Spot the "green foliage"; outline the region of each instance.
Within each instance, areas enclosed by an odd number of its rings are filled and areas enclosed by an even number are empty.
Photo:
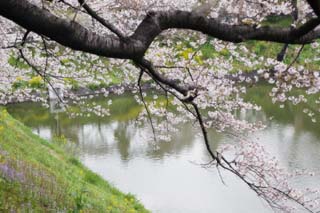
[[[68,155],[60,146],[66,142],[65,138],[58,138],[59,143],[50,143],[33,134],[29,129],[19,122],[15,120],[3,109],[0,113],[0,212],[28,212],[31,210],[35,212],[119,212],[123,213],[130,212],[148,212],[135,198],[130,195],[126,195],[120,192],[105,181],[98,175],[85,168],[79,161],[72,156]],[[9,168],[11,173],[7,173]]]
[[[29,87],[30,88],[38,89],[45,88],[45,84],[44,81],[41,76],[34,76],[30,79],[28,81],[23,79],[24,78],[20,77],[21,76],[17,77],[15,81],[13,82],[12,87],[14,89],[21,89]]]
[[[280,16],[278,15],[272,16],[273,15],[269,16],[262,22],[262,26],[266,26],[279,27],[289,27],[293,21],[292,16],[288,15]]]
[[[24,62],[21,58],[17,58],[14,54],[11,54],[8,60],[8,62],[10,65],[19,69],[28,69],[30,68],[28,64],[25,63],[27,62]]]
[[[31,78],[28,82],[30,87],[33,88],[44,88],[45,86],[44,82],[41,76],[37,75],[39,76],[35,76]]]
[[[79,83],[78,81],[73,78],[65,78],[63,79],[66,84],[71,85],[71,88],[74,90],[78,90],[80,88]]]
[[[15,81],[13,82],[12,87],[14,89],[24,88],[28,86],[28,82],[22,79],[22,77],[17,77]]]
[[[101,89],[100,88],[100,84],[90,83],[86,86],[90,89],[93,90]]]

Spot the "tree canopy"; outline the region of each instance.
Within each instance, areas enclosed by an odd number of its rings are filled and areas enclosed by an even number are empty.
[[[320,88],[318,39],[320,35],[320,4],[318,0],[261,0],[257,1],[237,0],[228,1],[166,0],[87,0],[0,0],[0,34],[1,75],[0,100],[2,104],[24,100],[41,101],[48,106],[46,87],[63,84],[68,101],[60,100],[65,104],[84,104],[83,112],[70,112],[71,116],[85,115],[92,112],[102,116],[108,115],[108,109],[100,106],[87,106],[80,94],[85,88],[90,88],[90,95],[115,93],[120,94],[128,90],[144,108],[141,117],[149,121],[152,140],[170,140],[166,135],[165,131],[175,131],[175,125],[185,122],[197,121],[199,130],[202,134],[208,152],[212,159],[210,165],[227,170],[237,176],[273,208],[283,211],[292,212],[297,210],[292,202],[310,212],[319,212],[319,191],[315,189],[296,189],[291,186],[289,179],[292,175],[285,172],[257,141],[248,140],[246,135],[265,127],[261,122],[254,123],[239,119],[234,115],[234,111],[259,110],[261,107],[242,99],[247,87],[262,82],[270,83],[273,87],[270,93],[272,102],[282,105],[288,101],[295,105],[308,102],[310,107],[303,110],[316,122],[315,116],[319,111],[320,97],[309,99],[309,95],[318,95]],[[236,136],[238,143],[213,150],[207,132],[210,127],[231,136]],[[149,89],[157,90],[166,101],[159,100],[159,95],[153,95],[152,100],[146,100],[146,94]],[[300,90],[297,95],[291,93],[295,90]]]

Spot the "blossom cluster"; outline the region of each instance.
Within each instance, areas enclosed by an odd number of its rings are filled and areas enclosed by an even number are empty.
[[[267,82],[273,86],[270,93],[272,103],[280,103],[280,107],[289,102],[295,105],[308,102],[315,107],[302,110],[315,122],[314,114],[319,113],[320,98],[309,98],[320,91],[319,58],[314,54],[310,57],[287,57],[294,60],[276,61],[276,54],[265,54],[266,50],[280,47],[261,42],[236,44],[222,41],[194,31],[171,29],[161,33],[151,45],[145,55],[146,59],[151,61],[159,74],[179,86],[191,89],[185,94],[179,93],[175,89],[156,81],[146,72],[142,72],[141,85],[136,85],[142,70],[129,60],[110,59],[69,49],[35,33],[30,33],[24,42],[25,31],[10,21],[0,18],[0,67],[0,104],[27,101],[38,101],[49,107],[47,87],[63,85],[63,102],[71,117],[96,115],[104,117],[110,114],[109,106],[113,104],[109,94],[119,95],[129,91],[144,109],[136,122],[148,121],[151,127],[148,139],[157,139],[170,142],[168,131],[176,132],[179,125],[200,119],[192,104],[199,108],[205,128],[213,128],[219,131],[231,133],[236,136],[257,131],[265,127],[261,122],[253,123],[235,116],[235,112],[244,112],[250,110],[260,110],[259,106],[243,99],[247,87],[261,82]],[[263,198],[273,207],[293,211],[287,204],[287,200],[295,201],[308,209],[318,209],[317,199],[304,198],[301,194],[318,194],[313,190],[298,191],[290,187],[286,180],[289,175],[279,168],[275,159],[269,157],[258,143],[243,140],[229,149],[233,158],[223,165],[230,168],[244,180]],[[150,11],[182,10],[191,11],[200,3],[196,0],[130,0],[91,0],[85,2],[100,16],[114,25],[125,35],[131,35]],[[215,7],[211,8],[208,17],[230,25],[252,25],[252,29],[257,29],[266,22],[268,17],[278,15],[284,16],[292,14],[295,9],[294,1],[272,0],[246,1],[242,0],[223,1],[215,1]],[[77,0],[52,1],[28,0],[34,4],[70,21],[76,21],[99,35],[111,36],[111,32],[100,24],[83,10]],[[293,28],[305,22],[313,12],[306,2],[298,0],[299,19],[291,23]],[[316,40],[313,44],[300,47],[290,47],[288,55],[303,55],[303,48],[311,48],[314,53],[320,53],[319,45]],[[106,104],[102,106],[95,103],[88,104],[87,100],[103,95],[106,99]],[[10,172],[7,164],[0,168],[8,176],[18,176]],[[78,105],[82,111],[72,111],[67,105]]]

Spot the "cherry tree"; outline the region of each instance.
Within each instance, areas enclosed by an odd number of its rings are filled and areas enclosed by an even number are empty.
[[[262,122],[254,123],[239,119],[233,114],[237,110],[259,110],[260,107],[243,99],[247,86],[262,80],[274,85],[270,93],[273,102],[297,104],[307,102],[307,95],[319,93],[320,87],[320,79],[319,72],[309,67],[316,59],[316,54],[297,66],[296,61],[307,44],[313,48],[314,53],[320,53],[317,40],[320,35],[320,2],[316,0],[260,0],[256,1],[238,0],[229,1],[163,0],[39,0],[0,0],[1,63],[2,67],[0,77],[1,83],[0,104],[28,100],[39,101],[48,106],[46,88],[59,84],[64,84],[66,101],[60,100],[64,105],[73,104],[82,105],[82,113],[69,111],[70,116],[86,115],[91,112],[104,117],[109,114],[108,108],[96,105],[88,106],[84,99],[103,94],[106,98],[110,93],[121,94],[126,91],[131,93],[144,108],[137,122],[146,119],[150,125],[150,138],[155,141],[160,140],[171,140],[166,131],[175,131],[177,126],[184,122],[196,121],[211,160],[207,165],[227,170],[237,176],[260,197],[274,209],[284,212],[295,212],[302,208],[309,212],[319,212],[319,191],[315,189],[297,189],[291,186],[289,179],[298,175],[313,175],[313,173],[299,172],[292,174],[286,173],[258,142],[247,139],[246,135],[265,127]],[[245,45],[248,41],[281,43],[285,45],[278,59],[256,54]],[[207,131],[211,128],[237,138],[238,143],[221,147],[217,150],[212,149]],[[290,26],[272,26],[266,20],[271,16],[290,16],[294,17]],[[289,44],[293,46],[295,55],[290,63],[283,62],[283,58]],[[314,116],[320,110],[304,109],[314,122]],[[303,89],[304,93],[294,96],[290,92],[296,88]],[[206,55],[202,48],[209,48],[216,53],[210,56]],[[147,91],[158,91],[147,101]],[[319,108],[320,98],[312,101]],[[159,101],[161,95],[166,101]],[[90,91],[82,88],[93,87]],[[83,91],[78,93],[75,87]]]

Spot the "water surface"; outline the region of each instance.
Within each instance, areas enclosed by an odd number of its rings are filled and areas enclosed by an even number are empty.
[[[128,94],[118,97],[113,97],[113,104],[111,108],[112,117],[102,118],[93,116],[69,119],[63,112],[53,113],[37,104],[33,103],[18,104],[9,106],[8,110],[13,116],[32,128],[38,135],[49,139],[55,136],[63,135],[75,143],[78,149],[77,154],[84,164],[123,191],[135,194],[147,208],[153,212],[166,213],[206,213],[217,212],[230,213],[273,212],[245,185],[235,177],[226,172],[222,173],[226,186],[221,182],[216,169],[207,170],[198,165],[208,161],[208,156],[201,137],[191,125],[186,124],[180,127],[179,133],[173,136],[172,142],[163,142],[155,144],[151,142],[145,142],[144,135],[149,129],[135,124],[135,118],[141,109]],[[319,124],[311,121],[302,111],[303,107],[294,107],[287,104],[284,109],[270,103],[266,93],[266,88],[261,87],[249,92],[247,97],[254,100],[263,107],[261,112],[238,113],[238,116],[257,121],[262,120],[268,125],[266,129],[250,137],[260,137],[260,143],[265,145],[268,151],[278,158],[282,166],[291,171],[301,168],[306,168],[316,171],[320,171],[320,137]],[[210,137],[212,141],[212,146],[217,147],[224,143],[232,143],[232,139],[211,132]],[[315,177],[296,181],[301,185],[309,185],[320,188],[320,175]],[[107,99],[96,99],[95,102],[105,103]]]

